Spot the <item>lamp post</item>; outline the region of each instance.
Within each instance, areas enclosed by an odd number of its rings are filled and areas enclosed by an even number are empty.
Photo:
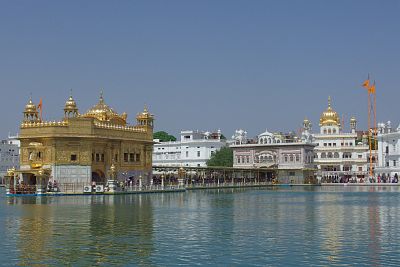
[[[141,192],[142,188],[142,178],[143,178],[141,174],[139,177],[139,189]]]
[[[164,189],[164,178],[165,178],[163,173],[161,176],[161,188]]]
[[[179,167],[178,174],[178,183],[179,187],[184,186],[184,177],[186,172],[185,171],[183,167],[181,167],[180,169]]]

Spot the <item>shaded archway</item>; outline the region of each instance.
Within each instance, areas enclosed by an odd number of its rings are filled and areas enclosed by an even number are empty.
[[[36,177],[34,174],[30,173],[28,175],[27,173],[26,180],[26,184],[29,185],[35,185],[37,184]]]
[[[105,181],[105,177],[104,173],[101,170],[97,170],[92,172],[92,182],[100,183],[104,183]]]

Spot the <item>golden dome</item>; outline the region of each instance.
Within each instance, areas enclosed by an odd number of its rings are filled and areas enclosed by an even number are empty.
[[[356,119],[353,115],[350,120],[350,122],[356,122]]]
[[[99,102],[85,113],[82,117],[90,118],[94,118],[102,122],[108,122],[119,125],[126,125],[126,117],[127,119],[126,113],[121,115],[117,113],[110,107],[104,102],[103,93],[101,93],[100,97]]]
[[[26,104],[24,113],[35,113],[37,112],[37,108],[35,104],[33,103],[31,97],[29,101],[27,104]]]
[[[334,111],[331,107],[331,97],[329,97],[328,100],[328,108],[321,114],[320,121],[320,126],[340,126],[340,119],[336,111]]]

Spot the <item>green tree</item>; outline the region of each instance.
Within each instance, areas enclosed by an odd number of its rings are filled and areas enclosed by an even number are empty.
[[[162,142],[175,141],[177,140],[175,136],[171,135],[164,131],[158,131],[153,134],[153,139],[158,139]]]
[[[216,151],[216,153],[212,155],[210,159],[207,162],[207,166],[222,167],[233,167],[233,150],[229,147],[222,147],[220,150]]]

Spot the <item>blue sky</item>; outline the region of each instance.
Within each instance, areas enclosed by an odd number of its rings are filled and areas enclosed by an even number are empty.
[[[104,96],[107,103],[120,113],[127,112],[129,121],[133,122],[135,114],[147,104],[156,117],[156,129],[176,134],[182,129],[222,130],[229,137],[235,129],[244,128],[253,136],[265,130],[282,131],[297,130],[305,116],[311,119],[316,132],[320,113],[326,108],[328,95],[332,96],[334,108],[346,119],[346,130],[351,115],[358,117],[360,129],[367,126],[367,95],[360,85],[369,72],[378,84],[378,120],[390,120],[397,126],[399,121],[400,37],[400,1],[333,0],[329,1],[234,1],[150,1],[0,1],[0,64],[1,116],[0,137],[17,131],[22,117],[22,112],[31,92],[36,103],[43,97],[44,118],[53,120],[63,117],[62,109],[71,89],[82,114],[97,102],[100,90],[104,87]]]

